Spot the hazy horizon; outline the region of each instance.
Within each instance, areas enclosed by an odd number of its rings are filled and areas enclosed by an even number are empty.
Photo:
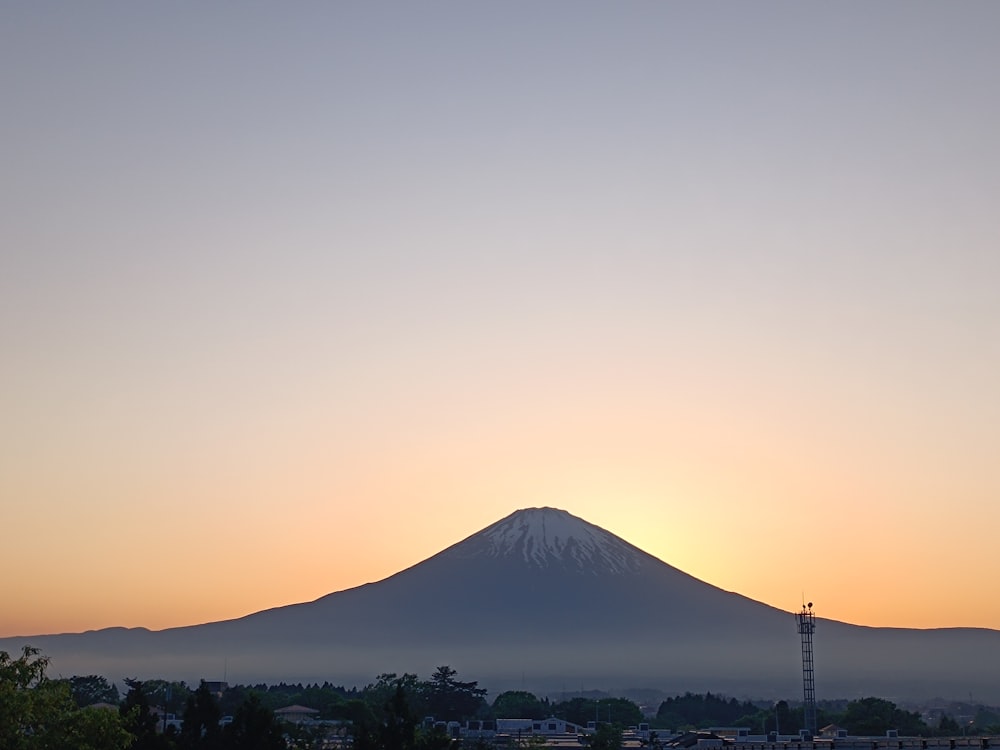
[[[897,1],[874,4],[514,2],[507,3],[81,4],[40,1],[0,8],[0,155],[4,168],[0,266],[0,479],[5,541],[0,548],[0,636],[130,627],[162,628],[229,619],[387,578],[523,506],[563,507],[707,583],[789,611],[811,598],[823,617],[871,626],[1000,628],[1000,602],[981,595],[985,582],[1000,578],[991,532],[1000,527],[1000,294],[1000,147],[1000,5]]]
[[[328,596],[312,603],[280,608],[236,620],[156,632],[116,629],[87,633],[0,640],[0,651],[19,651],[28,641],[48,656],[53,674],[117,674],[191,680],[215,668],[237,679],[268,682],[296,680],[353,682],[388,672],[424,674],[445,663],[490,685],[516,683],[553,687],[557,681],[586,685],[684,686],[688,689],[787,694],[801,684],[801,643],[791,614],[703,583],[559,508],[535,508],[516,512],[428,560],[382,582]],[[966,695],[1000,700],[995,678],[1000,662],[1000,630],[917,630],[861,627],[818,618],[816,624],[819,683],[825,693],[917,697]]]
[[[465,541],[481,533],[484,529],[478,529],[462,539],[455,542],[419,561],[412,566],[408,566],[392,573],[383,578],[373,581],[366,581],[344,589],[328,593],[314,599],[300,602],[289,602],[283,605],[269,606],[264,606],[231,618],[226,618],[219,620],[213,620],[202,622],[192,622],[182,623],[178,625],[172,625],[165,628],[150,628],[141,625],[135,626],[128,626],[114,625],[93,629],[88,629],[82,632],[88,633],[95,632],[99,630],[136,630],[147,631],[152,633],[159,632],[163,630],[171,630],[181,628],[196,627],[200,625],[222,622],[227,622],[245,617],[251,615],[266,612],[288,606],[299,604],[308,604],[322,599],[331,594],[339,593],[366,586],[384,581],[423,563],[445,551],[451,547]],[[71,635],[82,631],[64,631],[66,632],[40,633],[34,633],[0,634],[0,638],[28,638],[36,636],[59,635]],[[820,615],[817,619],[821,621],[827,621],[838,622],[851,625],[857,625],[865,627],[874,627],[869,626],[864,623],[854,623]],[[780,607],[775,608],[787,612],[790,616],[799,611],[801,607],[792,607],[790,608]],[[974,626],[947,626],[943,629],[985,629]],[[915,628],[915,630],[920,630],[941,629],[943,628]],[[619,539],[627,544],[631,545],[631,542],[615,535]],[[704,581],[695,577],[696,580],[714,586],[711,582]],[[551,506],[545,506],[544,510],[552,510]],[[518,513],[532,509],[518,509]],[[637,547],[643,553],[649,554],[647,551]],[[750,600],[763,604],[768,604],[758,600],[754,600]],[[735,591],[733,593],[745,596],[741,592]],[[897,628],[900,626],[881,626],[891,628]],[[806,603],[804,600],[800,606],[805,607]],[[814,602],[808,602],[808,603],[811,609]],[[1000,630],[992,628],[984,628],[988,630]],[[668,565],[665,561],[655,558]],[[681,572],[687,574],[687,571],[680,570]],[[560,512],[564,509],[554,509]],[[495,519],[495,521],[499,521],[503,519]],[[586,519],[580,519],[587,523]],[[719,589],[725,591],[725,589]]]

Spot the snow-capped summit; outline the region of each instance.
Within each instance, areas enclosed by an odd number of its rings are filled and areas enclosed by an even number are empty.
[[[517,558],[529,565],[541,568],[557,567],[575,569],[592,574],[610,574],[617,575],[638,573],[650,556],[620,538],[561,509],[543,507],[519,510],[488,527],[457,545],[455,552],[464,557]]]
[[[188,680],[225,658],[250,680],[322,681],[331,677],[356,685],[388,671],[428,674],[439,664],[452,664],[494,690],[524,688],[526,678],[539,690],[554,691],[569,684],[670,686],[669,690],[725,690],[748,695],[792,695],[800,678],[800,643],[792,614],[708,584],[565,511],[551,508],[522,509],[436,554],[385,579],[327,595],[312,602],[277,607],[232,620],[152,632],[142,629],[112,629],[88,633],[32,637],[29,645],[40,647],[61,674],[130,674]],[[1000,701],[1000,632],[982,629],[916,630],[860,627],[823,619],[818,625],[817,660],[830,695],[870,692],[919,698],[971,690]],[[749,540],[732,552],[751,556],[780,542]],[[0,639],[0,651],[15,653],[25,645],[24,639]],[[789,539],[789,561],[804,550]],[[703,554],[713,554],[715,547],[705,539]]]

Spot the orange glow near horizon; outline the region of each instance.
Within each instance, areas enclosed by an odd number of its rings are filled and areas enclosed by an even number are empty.
[[[600,379],[510,397],[516,382],[506,384],[503,411],[476,411],[475,401],[490,402],[491,393],[483,392],[458,411],[442,412],[430,432],[398,412],[376,429],[340,437],[317,417],[297,433],[282,423],[283,416],[300,410],[287,400],[276,413],[258,413],[253,431],[210,432],[207,442],[179,432],[154,456],[140,442],[109,435],[49,476],[39,469],[5,476],[8,496],[26,499],[13,509],[12,527],[31,531],[13,536],[3,552],[11,560],[31,560],[34,573],[6,583],[6,598],[21,605],[5,609],[0,635],[25,635],[120,626],[160,628],[231,618],[378,580],[420,561],[521,507],[549,505],[566,509],[707,582],[793,612],[803,594],[815,602],[820,616],[861,624],[924,627],[1000,625],[1000,606],[966,606],[981,571],[995,566],[986,545],[961,543],[957,549],[942,533],[940,493],[945,487],[975,499],[977,470],[953,471],[933,461],[940,451],[934,439],[914,440],[896,453],[878,448],[890,435],[838,426],[837,404],[779,405],[776,384],[741,402],[710,381],[681,381],[675,374],[667,390],[686,394],[689,402],[655,398],[662,379],[634,379],[625,392]],[[1000,512],[983,497],[977,507],[982,528],[1000,522]],[[801,440],[807,420],[822,426],[821,439]],[[420,411],[446,408],[442,387]],[[121,424],[120,435],[133,435],[142,424]],[[968,469],[986,470],[974,456],[965,458]],[[69,457],[72,449],[49,442],[48,448]],[[968,477],[965,484],[950,481],[953,473]]]
[[[11,495],[32,499],[14,508],[13,527],[37,530],[12,537],[4,555],[31,561],[36,573],[7,583],[6,597],[22,604],[5,610],[0,635],[26,635],[121,626],[161,628],[232,618],[382,579],[428,557],[519,508],[544,505],[564,508],[709,583],[793,612],[803,595],[816,602],[819,616],[861,624],[905,627],[1000,626],[1000,606],[967,607],[971,589],[994,563],[985,545],[963,544],[956,569],[953,544],[941,537],[939,494],[950,476],[934,462],[935,440],[912,443],[905,466],[889,452],[869,455],[887,436],[837,431],[837,415],[816,404],[809,413],[779,407],[765,388],[743,403],[712,397],[713,383],[673,381],[671,388],[692,397],[691,405],[653,398],[657,383],[634,379],[630,393],[603,391],[601,380],[513,400],[503,412],[443,414],[429,434],[395,414],[399,428],[341,439],[318,419],[297,435],[262,414],[254,432],[233,431],[204,444],[180,434],[156,457],[119,438],[89,448],[76,465],[65,461],[58,476],[37,472],[6,477]],[[806,442],[796,436],[806,419],[825,425],[822,441]],[[1000,512],[982,501],[978,522],[985,527],[1000,521]],[[972,480],[950,487],[971,498],[979,491]],[[38,508],[45,508],[45,523],[37,527]],[[71,506],[59,502],[67,492],[75,498]],[[208,460],[218,444],[226,449]]]

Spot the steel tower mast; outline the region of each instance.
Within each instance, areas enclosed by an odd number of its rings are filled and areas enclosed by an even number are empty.
[[[809,601],[808,605],[803,605],[802,610],[795,615],[798,625],[798,630],[801,638],[804,702],[804,729],[808,732],[810,737],[815,737],[817,733],[816,705],[814,677],[813,644],[813,635],[815,628],[815,617],[812,611],[813,604]]]

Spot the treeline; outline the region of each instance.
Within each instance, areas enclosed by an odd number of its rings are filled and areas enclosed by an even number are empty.
[[[11,750],[253,750],[321,747],[334,735],[349,736],[356,750],[445,750],[455,743],[440,729],[423,721],[429,715],[439,722],[557,716],[582,725],[592,719],[620,726],[636,724],[643,719],[638,705],[623,698],[588,699],[581,697],[555,703],[522,690],[502,693],[490,704],[476,681],[463,681],[450,666],[441,666],[425,681],[412,674],[383,674],[361,690],[330,684],[226,685],[201,683],[196,689],[178,681],[124,679],[127,690],[124,696],[104,676],[91,675],[52,680],[46,674],[49,659],[28,646],[17,659],[0,651],[0,749]],[[318,721],[306,726],[280,723],[275,717],[276,709],[296,704],[315,710]]]
[[[129,690],[118,709],[123,727],[132,737],[127,750],[283,750],[288,747],[284,729],[271,710],[263,706],[257,695],[250,694],[224,722],[219,699],[204,682],[196,689],[186,694],[180,727],[153,712],[143,682],[136,680],[126,680]]]
[[[767,734],[771,733],[794,734],[804,726],[804,710],[801,706],[791,707],[787,701],[764,704],[747,701],[741,702],[708,693],[702,694],[687,694],[662,701],[652,726],[674,730],[689,730],[716,727],[748,727],[753,734]],[[928,726],[919,713],[903,710],[891,701],[874,697],[848,701],[820,702],[817,708],[817,727],[821,728],[831,724],[846,730],[850,735],[867,736],[881,736],[891,729],[897,730],[901,736],[948,736],[960,733],[960,727],[953,717],[943,714],[935,726]],[[985,726],[978,728],[992,733],[1000,727]]]
[[[184,720],[179,729],[153,713],[145,683],[127,679],[128,692],[119,703],[117,689],[98,676],[51,679],[46,674],[49,661],[36,648],[25,647],[18,658],[0,650],[0,747],[4,750],[284,750],[288,747],[282,726],[253,694],[237,706],[229,721],[224,722],[217,698],[204,684],[184,695]]]
[[[556,702],[523,690],[501,692],[491,703],[476,681],[463,681],[450,666],[439,666],[426,681],[416,675],[385,673],[361,689],[326,683],[228,686],[204,683],[193,689],[183,682],[125,679],[125,696],[104,677],[93,675],[50,680],[46,674],[48,659],[27,647],[19,658],[0,651],[0,747],[4,750],[45,750],[64,748],[79,750],[258,750],[320,747],[334,735],[349,736],[356,750],[444,750],[453,744],[444,733],[423,721],[429,715],[439,722],[512,718],[539,719],[557,717],[583,726],[595,719],[600,727],[620,729],[646,720],[661,733],[725,726],[748,727],[753,734],[795,734],[803,725],[803,708],[783,701],[765,703],[742,701],[718,695],[688,693],[663,700],[653,718],[645,719],[639,705],[625,698],[573,698]],[[817,711],[818,727],[833,723],[853,735],[883,735],[891,728],[906,736],[955,735],[961,730],[954,718],[944,715],[931,727],[918,715],[883,699],[871,697],[853,701],[821,702]],[[275,710],[295,704],[315,710],[318,721],[309,726],[283,724],[275,718]],[[1000,725],[979,725],[976,731],[998,732]],[[602,736],[594,735],[591,747],[601,747]],[[980,711],[984,720],[1000,717]]]
[[[351,719],[353,715],[351,708],[352,701],[361,700],[361,690],[332,685],[329,681],[322,684],[288,684],[283,682],[275,685],[260,684],[227,686],[216,695],[222,715],[233,715],[238,707],[252,696],[264,707],[272,711],[290,705],[301,705],[318,710],[323,718],[336,719]],[[184,682],[170,682],[163,680],[148,680],[142,682],[142,687],[151,704],[162,707],[169,713],[179,714],[184,710],[187,699],[195,691]]]
[[[486,690],[478,687],[478,682],[460,680],[455,669],[442,665],[426,680],[421,680],[416,674],[380,674],[374,682],[360,689],[330,684],[263,684],[226,686],[216,697],[221,715],[231,715],[252,696],[262,707],[273,711],[293,704],[317,710],[316,719],[358,723],[377,719],[398,689],[402,691],[409,712],[420,720],[430,715],[439,721],[464,721],[472,719],[521,718],[539,719],[555,716],[580,724],[595,720],[629,726],[643,721],[642,712],[635,702],[622,698],[606,698],[596,699],[577,697],[562,701],[551,701],[526,691],[501,692],[491,703],[486,700]],[[139,692],[150,706],[161,708],[168,713],[183,716],[192,697],[197,691],[183,682],[126,680],[131,693]],[[65,681],[76,704],[81,707],[101,703],[119,703],[118,690],[104,678],[93,676],[71,678]]]

